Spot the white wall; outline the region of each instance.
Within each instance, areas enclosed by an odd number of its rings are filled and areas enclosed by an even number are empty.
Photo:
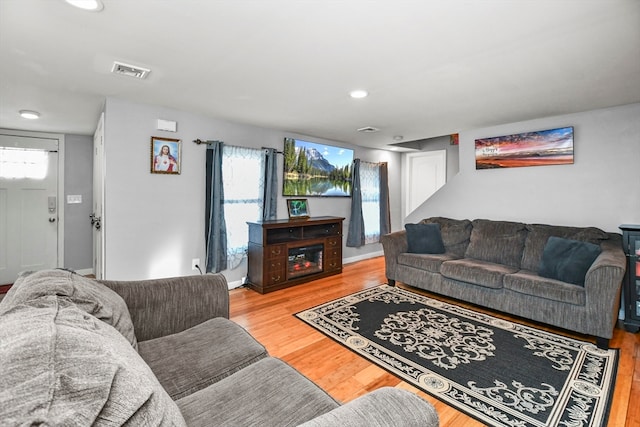
[[[92,200],[93,140],[91,136],[66,134],[65,140],[64,200],[65,206],[64,244],[65,250],[65,268],[86,272],[91,272],[93,268],[92,245],[92,228],[89,217],[92,211]],[[82,195],[82,204],[66,204],[66,195]]]
[[[106,251],[105,278],[128,280],[189,275],[194,273],[191,269],[191,258],[198,258],[204,263],[205,256],[204,229],[205,146],[192,143],[194,139],[223,140],[226,144],[250,147],[272,147],[282,151],[284,137],[298,137],[316,142],[353,148],[358,159],[372,162],[389,161],[392,225],[398,227],[401,222],[400,211],[400,155],[382,150],[373,150],[333,141],[293,134],[285,131],[242,125],[163,107],[138,104],[110,97],[105,103],[105,155],[106,169],[104,231]],[[152,136],[182,139],[182,171],[180,175],[150,174],[150,140]],[[309,198],[311,216],[345,216],[345,242],[351,198]],[[343,257],[350,260],[368,257],[381,251],[380,244],[356,248],[343,248]],[[279,189],[278,218],[287,218],[286,198],[282,198],[282,157],[279,156]],[[239,281],[247,272],[246,261],[237,268],[223,272],[229,282]],[[176,120],[178,132],[174,133],[155,130],[157,119]]]
[[[416,222],[423,218],[434,216],[475,219],[480,218],[579,226],[594,226],[610,232],[620,232],[618,225],[625,223],[640,224],[640,104],[623,106],[460,132],[460,172],[433,196],[405,219],[405,223]],[[574,164],[566,165],[480,170],[475,169],[474,139],[562,127],[574,126]]]

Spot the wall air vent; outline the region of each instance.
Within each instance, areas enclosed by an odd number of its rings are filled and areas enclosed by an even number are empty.
[[[141,79],[145,79],[151,70],[141,67],[135,66],[115,61],[114,62],[111,72],[117,74],[124,75],[132,77]]]
[[[369,133],[377,132],[380,130],[377,128],[369,126],[368,126],[366,127],[365,127],[357,129],[358,132],[362,132]]]

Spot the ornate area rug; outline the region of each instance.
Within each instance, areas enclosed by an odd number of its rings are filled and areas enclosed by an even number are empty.
[[[409,383],[478,420],[491,426],[606,426],[618,361],[618,349],[602,350],[590,343],[568,338],[490,316],[436,300],[399,288],[384,285],[335,300],[296,314],[299,319]]]

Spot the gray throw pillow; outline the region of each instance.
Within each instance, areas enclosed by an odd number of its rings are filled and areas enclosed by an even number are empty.
[[[601,251],[600,246],[591,243],[551,236],[546,243],[543,253],[540,267],[538,272],[540,276],[578,285],[584,286],[585,278],[587,272]]]
[[[445,249],[440,230],[440,225],[436,223],[427,224],[421,223],[419,224],[405,224],[408,248],[408,252],[412,253],[427,254],[440,254],[445,253]]]

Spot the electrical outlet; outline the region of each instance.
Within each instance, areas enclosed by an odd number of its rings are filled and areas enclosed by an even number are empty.
[[[192,259],[192,270],[198,270],[198,266],[200,265],[200,259],[196,258]]]

